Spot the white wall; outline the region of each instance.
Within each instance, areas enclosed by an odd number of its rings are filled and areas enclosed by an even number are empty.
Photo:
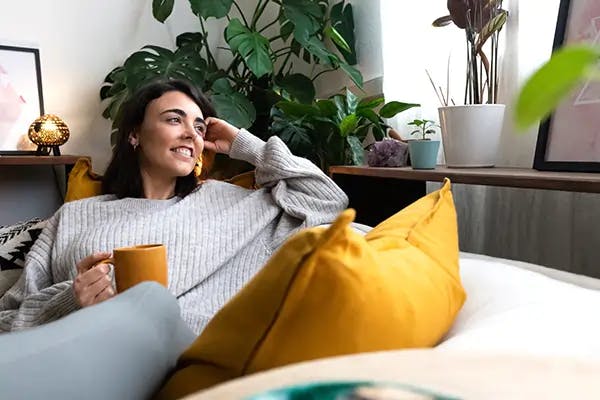
[[[356,48],[358,57],[358,65],[354,67],[359,69],[363,75],[364,82],[366,83],[365,91],[369,94],[379,94],[382,90],[380,78],[383,76],[383,66],[381,32],[380,9],[380,0],[350,0],[349,2],[353,8],[355,23]],[[317,80],[316,84],[318,93],[322,95],[326,95],[337,92],[341,88],[355,85],[342,73],[336,71],[335,73],[325,74]],[[375,81],[370,86],[369,81]]]
[[[110,157],[110,123],[101,116],[102,108],[99,99],[99,89],[107,73],[116,66],[121,64],[127,56],[147,43],[171,47],[177,34],[186,30],[198,30],[191,15],[187,10],[187,2],[180,1],[167,26],[155,21],[151,14],[151,0],[109,0],[97,1],[63,0],[44,1],[40,0],[22,0],[3,3],[0,15],[0,44],[40,48],[45,111],[62,117],[71,129],[71,138],[62,149],[62,153],[92,155],[95,170],[103,171]]]
[[[63,0],[44,1],[40,0],[21,0],[4,3],[0,18],[0,44],[40,48],[45,112],[60,115],[71,129],[71,138],[62,148],[63,154],[83,154],[92,156],[94,169],[102,173],[110,157],[110,123],[101,116],[102,108],[99,99],[99,89],[106,74],[114,67],[121,64],[127,56],[147,43],[172,48],[177,34],[187,31],[199,31],[197,19],[191,14],[187,0],[178,0],[173,14],[164,25],[153,19],[151,12],[151,0],[109,0],[97,1]],[[379,26],[379,1],[352,0],[355,12],[358,48],[362,71],[366,81],[382,75]],[[329,93],[349,84],[343,75],[330,76],[317,82],[319,93]],[[212,46],[222,45],[222,25],[209,25]],[[241,0],[242,7],[252,9],[256,1],[250,0]],[[220,57],[227,57],[222,51]]]
[[[448,59],[450,58],[450,96],[458,104],[463,104],[464,94],[466,48],[464,31],[453,25],[435,29],[431,24],[436,18],[449,14],[444,0],[421,0],[408,6],[403,2],[395,0],[381,0],[384,65],[384,92],[386,96],[421,103],[423,107],[400,114],[395,121],[398,130],[406,135],[408,128],[406,123],[416,117],[439,120],[437,109],[440,104],[424,69],[429,70],[436,85],[446,89]],[[544,7],[540,7],[540,2],[530,1],[504,0],[504,7],[510,11],[509,20],[501,38],[504,56],[500,68],[500,102],[507,104],[507,113],[497,165],[531,168],[537,135],[537,128],[524,133],[515,131],[512,122],[512,104],[519,87],[527,76],[547,59],[551,53],[558,8],[558,0],[544,0]]]

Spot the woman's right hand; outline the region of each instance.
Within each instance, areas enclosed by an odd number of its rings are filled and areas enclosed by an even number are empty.
[[[81,260],[77,265],[77,269],[78,273],[73,282],[73,288],[76,300],[81,307],[85,307],[102,302],[114,296],[115,292],[112,285],[112,280],[110,276],[110,265],[105,263],[98,263],[101,261],[110,257],[111,253],[95,253]]]

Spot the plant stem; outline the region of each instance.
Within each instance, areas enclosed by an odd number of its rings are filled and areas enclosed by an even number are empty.
[[[315,75],[312,79],[313,82],[320,76],[325,73],[333,71],[335,71],[335,69],[326,69],[322,71],[321,71]]]
[[[263,32],[273,25],[278,22],[279,18],[279,16],[277,16],[274,20],[266,25],[257,32],[261,33]]]
[[[265,0],[264,4],[263,2],[262,4],[262,0],[259,0],[257,5],[256,6],[255,11],[253,15],[250,28],[252,29],[250,30],[254,30],[256,29],[256,25],[258,21],[262,15],[269,1],[270,0]]]
[[[473,104],[479,104],[481,103],[479,95],[479,79],[477,67],[477,57],[474,43],[471,41],[470,44],[470,49],[472,53],[471,60],[472,64],[473,96]],[[470,39],[472,40],[472,35]]]
[[[282,38],[282,35],[278,35],[274,37],[269,39],[269,42],[273,42],[278,39]]]
[[[280,68],[278,75],[281,75],[283,72],[285,67],[289,60],[291,56],[292,52],[290,51],[286,56],[286,57],[283,62]]]
[[[245,26],[249,28],[251,28],[250,27],[244,15],[244,14],[241,9],[237,2],[234,0],[233,3],[237,9],[241,16]]]
[[[496,104],[498,100],[499,77],[498,72],[498,52],[499,36],[499,32],[495,33],[494,41],[493,56],[494,70],[493,74],[494,78],[494,104]]]
[[[207,38],[207,33],[204,24],[203,20],[200,16],[199,19],[202,32],[202,34],[204,45],[205,50],[207,54],[207,57],[212,65],[213,69],[217,69],[217,63],[210,50]]]

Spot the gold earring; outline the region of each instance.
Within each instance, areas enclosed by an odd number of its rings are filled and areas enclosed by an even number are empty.
[[[201,154],[197,159],[196,162],[194,169],[194,173],[196,177],[200,177],[202,171],[203,159]]]
[[[139,143],[135,142],[133,143],[132,144],[133,150],[136,151],[139,145]]]

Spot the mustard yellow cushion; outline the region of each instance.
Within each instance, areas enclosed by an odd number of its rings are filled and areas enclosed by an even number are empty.
[[[80,158],[76,163],[70,173],[68,179],[67,191],[65,197],[65,202],[77,200],[95,196],[102,194],[101,186],[102,184],[102,176],[92,172],[91,160],[84,158]],[[248,189],[256,189],[254,171],[251,171],[234,176],[226,181],[228,182]],[[211,165],[203,164],[201,176],[208,175],[204,171]]]
[[[91,161],[86,158],[80,158],[75,164],[68,177],[67,190],[65,197],[65,202],[73,201],[90,197],[96,196],[101,194],[101,176],[92,172]]]
[[[190,393],[239,376],[300,361],[352,353],[435,345],[449,329],[466,297],[460,281],[458,261],[459,257],[456,217],[449,181],[440,190],[424,197],[377,226],[364,237],[354,231],[350,225],[354,217],[354,210],[344,210],[331,227],[306,229],[289,239],[250,282],[216,314],[204,331],[180,358],[177,369],[159,393],[158,399],[175,399]]]

